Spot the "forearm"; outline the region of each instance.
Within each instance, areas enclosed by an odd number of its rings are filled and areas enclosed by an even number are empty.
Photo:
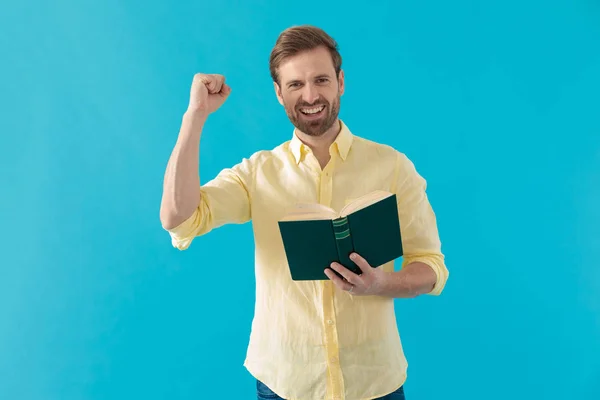
[[[410,298],[431,292],[437,280],[436,274],[430,266],[421,262],[412,262],[398,271],[391,272],[386,275],[384,281],[381,285],[380,295],[389,297],[400,298]]]
[[[200,137],[207,115],[203,113],[189,111],[184,114],[179,135],[167,165],[164,177],[163,190],[160,212],[161,223],[165,229],[171,229],[179,225],[189,217],[198,206],[200,199],[199,156]]]

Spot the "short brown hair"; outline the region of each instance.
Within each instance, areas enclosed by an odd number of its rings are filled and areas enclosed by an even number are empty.
[[[322,29],[311,25],[302,25],[288,28],[280,34],[271,52],[269,66],[272,79],[279,84],[279,79],[278,68],[285,59],[301,52],[314,49],[324,45],[330,52],[337,77],[338,77],[341,69],[342,59],[338,49],[338,45],[335,40]]]

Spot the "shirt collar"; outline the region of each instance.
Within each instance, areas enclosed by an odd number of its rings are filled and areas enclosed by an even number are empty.
[[[330,152],[336,150],[342,159],[345,161],[350,150],[353,140],[353,136],[352,134],[344,122],[340,120],[341,129],[330,148]],[[290,149],[297,163],[299,163],[306,151],[307,147],[298,137],[295,129],[290,145]]]

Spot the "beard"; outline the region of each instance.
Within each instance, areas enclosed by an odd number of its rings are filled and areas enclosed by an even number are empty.
[[[331,105],[324,97],[321,97],[312,104],[308,104],[300,99],[295,106],[291,106],[286,103],[284,105],[287,115],[291,123],[299,130],[309,136],[317,137],[322,135],[330,129],[336,121],[338,117],[340,106],[340,95],[338,94]],[[300,110],[300,108],[316,107],[324,105],[323,115],[316,119],[308,119]]]

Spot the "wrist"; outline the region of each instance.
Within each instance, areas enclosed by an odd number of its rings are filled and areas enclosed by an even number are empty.
[[[184,114],[182,118],[182,127],[181,132],[185,135],[200,135],[203,129],[205,123],[208,117],[208,113],[200,110],[187,110]]]
[[[209,113],[207,110],[195,108],[188,108],[185,112],[183,118],[195,123],[202,123],[202,124],[208,119]]]
[[[392,296],[392,298],[397,290],[397,282],[398,278],[393,272],[381,271],[377,278],[375,286],[374,294],[378,296],[382,296],[387,297]]]
[[[380,296],[397,298],[412,297],[410,284],[407,278],[405,271],[397,271],[385,272],[382,274],[377,292]]]

